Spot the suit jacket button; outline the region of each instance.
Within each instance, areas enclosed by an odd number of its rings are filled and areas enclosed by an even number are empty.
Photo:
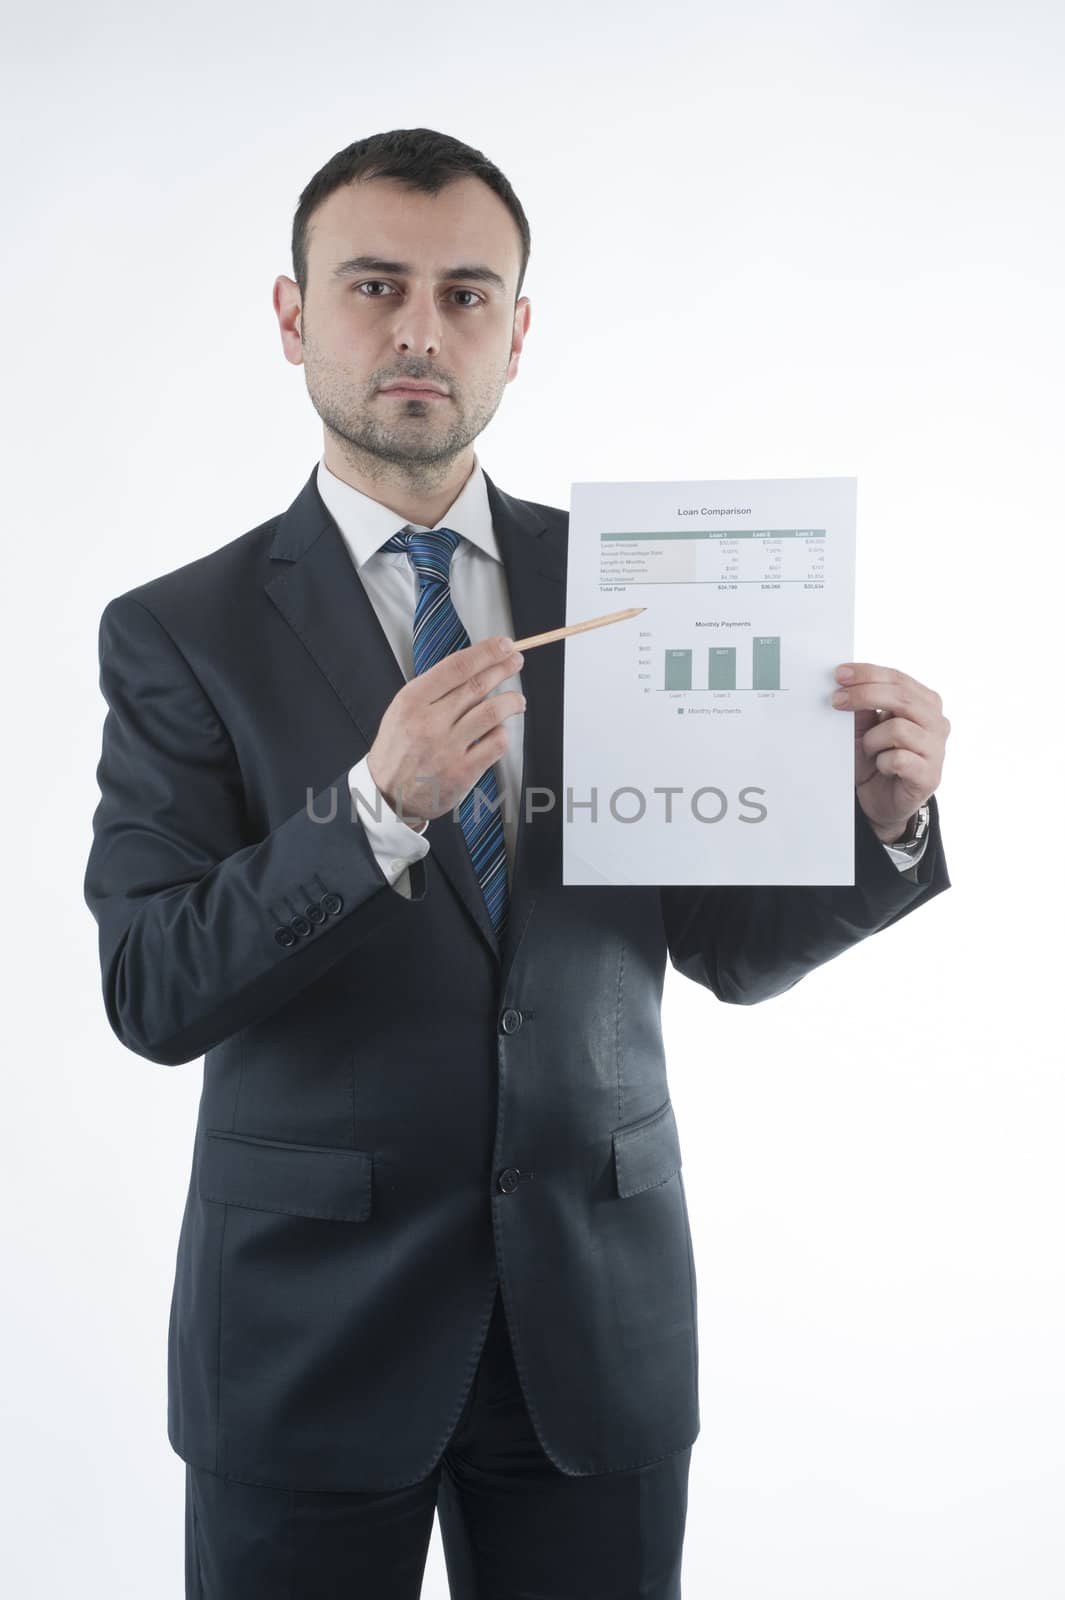
[[[520,1174],[518,1170],[509,1166],[500,1173],[497,1181],[499,1190],[504,1193],[511,1193],[516,1189],[520,1181]]]
[[[285,947],[289,947],[297,943],[297,937],[290,927],[286,925],[275,930],[275,938],[278,943]]]
[[[508,1034],[516,1033],[520,1028],[523,1020],[521,1011],[514,1008],[506,1008],[502,1014],[501,1021],[503,1031]]]
[[[303,915],[297,915],[291,919],[290,926],[298,936],[304,937],[310,934],[312,930],[312,926],[309,920]]]
[[[343,903],[341,897],[337,894],[333,892],[329,892],[322,896],[319,903],[322,909],[330,915],[337,915],[342,908]]]
[[[304,914],[311,924],[317,926],[322,924],[326,919],[326,913],[318,903],[307,904],[304,910]]]

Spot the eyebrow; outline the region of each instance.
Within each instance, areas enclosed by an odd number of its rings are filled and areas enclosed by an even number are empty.
[[[332,278],[340,280],[365,272],[376,272],[394,275],[408,275],[411,270],[411,265],[368,255],[362,255],[341,262],[333,269]],[[438,282],[461,278],[484,283],[506,292],[506,284],[503,278],[490,267],[479,264],[466,264],[448,269],[439,275]]]

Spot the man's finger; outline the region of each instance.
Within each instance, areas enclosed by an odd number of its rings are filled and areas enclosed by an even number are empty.
[[[439,699],[465,684],[478,673],[502,664],[513,654],[514,641],[508,636],[492,636],[446,655],[411,682],[426,683],[426,692],[431,700]]]
[[[843,688],[849,689],[860,683],[875,683],[892,684],[906,688],[911,694],[924,697],[935,710],[942,710],[942,699],[935,690],[905,672],[879,664],[863,662],[840,663],[834,674]],[[847,670],[852,676],[840,676]]]

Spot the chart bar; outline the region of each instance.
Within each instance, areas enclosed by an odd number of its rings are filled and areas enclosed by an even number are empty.
[[[752,682],[754,690],[780,690],[780,636],[754,636],[752,640]]]
[[[666,649],[665,654],[665,690],[690,690],[692,686],[692,649]]]

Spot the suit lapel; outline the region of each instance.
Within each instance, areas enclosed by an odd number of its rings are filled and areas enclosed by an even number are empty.
[[[371,747],[385,709],[406,681],[339,530],[316,489],[316,466],[298,496],[282,517],[270,549],[271,567],[265,590],[345,707],[361,737],[362,751],[352,757],[352,765]],[[492,925],[461,828],[448,812],[430,821],[427,832],[431,856],[466,909],[506,977],[542,884],[556,882],[560,866],[562,644],[554,643],[529,651],[520,674],[527,701],[524,717],[523,767],[508,921],[501,947]],[[493,525],[504,563],[515,638],[560,626],[564,620],[566,527],[548,527],[532,507],[499,491],[485,474]],[[526,795],[535,788],[547,789],[555,799],[551,810],[526,818]],[[548,804],[548,796],[533,794],[532,804]]]

